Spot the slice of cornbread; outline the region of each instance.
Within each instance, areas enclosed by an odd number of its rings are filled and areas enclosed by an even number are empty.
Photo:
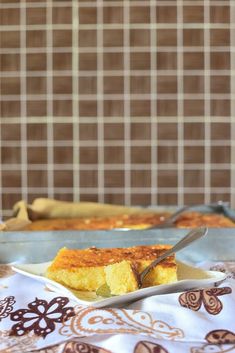
[[[115,295],[119,295],[125,293],[131,292],[137,290],[139,287],[139,275],[138,271],[137,264],[128,260],[123,260],[123,261],[106,266],[105,265],[104,271],[105,269],[106,282],[110,290],[111,294]]]
[[[47,277],[71,288],[79,290],[90,291],[95,291],[107,281],[106,276],[113,271],[119,271],[114,268],[109,271],[106,267],[126,260],[135,264],[136,271],[140,274],[155,258],[159,256],[171,247],[170,245],[150,245],[148,246],[138,246],[126,248],[105,248],[99,249],[95,247],[84,249],[70,249],[64,248],[60,249],[54,260],[47,270],[46,275]],[[145,287],[173,282],[177,280],[177,270],[174,256],[170,256],[159,264],[145,277],[143,285]],[[125,268],[129,273],[128,278],[133,278],[133,274],[130,274],[131,266]],[[115,287],[115,283],[112,284],[112,278],[110,275],[109,280],[109,285]],[[118,278],[117,274],[113,279]],[[122,278],[120,272],[120,280]]]

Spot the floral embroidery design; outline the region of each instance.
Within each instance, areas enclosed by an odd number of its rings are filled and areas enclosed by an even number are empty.
[[[0,352],[9,353],[20,353],[28,351],[30,348],[30,351],[34,349],[36,349],[36,344],[38,340],[38,337],[36,336],[31,332],[21,337],[10,336],[10,331],[0,331]]]
[[[49,334],[55,330],[55,323],[61,323],[67,320],[74,315],[74,311],[72,307],[64,307],[69,301],[69,299],[65,297],[57,297],[49,302],[45,300],[40,299],[36,298],[34,302],[28,304],[28,309],[21,309],[11,313],[10,317],[12,321],[18,321],[18,323],[12,326],[11,331],[11,335],[22,336],[29,332],[33,331],[35,335],[41,336],[44,338]]]
[[[139,341],[135,347],[134,352],[135,353],[170,353],[162,346],[161,345],[146,341],[140,341],[140,343]]]
[[[194,347],[191,349],[191,353],[223,353],[234,352],[235,346],[235,333],[227,330],[221,329],[219,330],[214,330],[208,333],[205,338],[208,343],[207,343],[200,347]]]
[[[75,339],[76,340],[69,341],[69,342],[65,344],[64,351],[63,349],[62,353],[111,353],[111,352],[103,348],[89,344],[79,341]]]
[[[231,278],[235,279],[235,266],[234,262],[229,262],[228,260],[228,262],[220,264],[216,264],[210,267],[210,270],[213,271],[217,271],[222,272],[226,274],[227,274],[227,278]]]
[[[14,297],[15,296],[9,296],[0,301],[0,323],[2,319],[7,317],[13,309],[13,306],[15,302]]]
[[[216,315],[220,313],[223,308],[223,304],[222,303],[217,297],[223,295],[230,294],[232,291],[230,287],[225,287],[221,288],[213,288],[205,289],[201,290],[189,291],[182,293],[179,297],[179,302],[181,306],[188,308],[192,310],[197,311],[201,308],[202,304],[204,304],[205,309],[208,313],[212,315]]]
[[[3,278],[8,277],[14,274],[14,272],[11,267],[12,266],[6,265],[0,265],[0,278]]]
[[[214,330],[208,333],[205,338],[209,343],[226,344],[235,344],[235,333],[230,331],[221,329],[222,330]]]
[[[113,309],[99,309],[88,307],[78,306],[75,307],[76,315],[66,322],[64,322],[60,330],[60,334],[64,336],[70,337],[75,335],[80,336],[87,336],[95,334],[108,334],[119,333],[142,334],[149,335],[158,338],[163,338],[171,340],[180,339],[184,337],[184,333],[181,329],[173,327],[162,321],[154,319],[149,313],[137,310]]]

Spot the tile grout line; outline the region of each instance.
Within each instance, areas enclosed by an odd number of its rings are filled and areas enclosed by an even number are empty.
[[[27,113],[27,105],[26,100],[21,100],[20,109],[20,114],[21,146],[21,160],[22,164],[21,169],[21,175],[22,181],[23,191],[21,191],[22,197],[23,200],[28,201],[28,192],[27,187],[28,183],[27,166],[28,162],[27,159],[27,117],[26,119]],[[20,2],[20,43],[21,47],[26,47],[26,4],[25,0]],[[26,57],[25,53],[20,53],[20,95],[27,95],[27,87],[26,76],[21,74],[26,72]]]
[[[98,140],[100,143],[98,150],[98,201],[102,203],[104,202],[104,195],[101,190],[104,188],[104,148],[103,144],[104,136],[104,111],[103,94],[104,90],[103,75],[103,50],[102,52],[103,44],[103,29],[101,24],[103,23],[103,0],[99,0],[97,4],[97,47],[101,48],[100,52],[97,55],[97,71],[101,73],[97,78],[97,128]]]
[[[184,169],[180,166],[184,164],[184,148],[183,144],[179,143],[178,142],[178,191],[177,195],[178,199],[178,205],[182,206],[184,203],[184,195],[183,191],[180,192],[179,190],[183,190],[184,182]],[[178,121],[177,119],[178,127],[178,141],[184,142],[184,119],[182,119],[184,115],[183,102],[183,98],[178,98],[177,100],[178,104],[177,109]],[[182,53],[177,51],[177,89],[178,96],[184,94],[183,85],[183,79],[182,75],[178,71],[183,72],[183,57]],[[183,0],[178,0],[177,7],[177,23],[183,23]],[[181,28],[177,26],[177,48],[183,46],[183,32]]]
[[[235,171],[233,167],[235,166],[235,147],[234,149],[231,145],[231,172],[230,181],[231,185],[230,198],[230,204],[232,208],[235,208]],[[235,56],[234,51],[231,50],[230,64],[231,76],[230,85],[231,83],[230,91],[231,89],[231,97],[235,92],[235,78],[233,73],[235,69]],[[231,118],[231,138],[230,136],[231,141],[235,141],[235,100],[231,98],[231,114],[230,112]],[[234,0],[230,0],[230,23],[235,23],[235,7]],[[234,30],[230,29],[230,47],[231,49],[235,49],[235,35]]]
[[[124,66],[123,68],[126,73],[124,77],[124,201],[125,205],[131,205],[131,174],[130,170],[131,162],[131,146],[126,142],[130,140],[131,133],[130,130],[130,123],[131,125],[130,116],[131,112],[130,111],[130,55],[129,50],[130,44],[130,31],[128,26],[130,18],[130,2],[126,0],[124,5],[123,3],[123,11],[124,23],[128,25],[123,29],[124,42],[124,46],[126,49],[124,53]]]
[[[210,154],[211,148],[210,144],[211,138],[211,120],[210,116],[211,112],[210,106],[211,102],[210,85],[210,75],[204,75],[204,115],[208,117],[207,121],[205,121],[204,126],[204,130],[205,134],[204,138],[207,143],[204,148],[205,167],[204,176],[204,184],[205,188],[204,197],[204,203],[210,203],[211,199],[210,184],[211,186],[211,174],[210,169],[211,169],[210,165],[211,161]],[[209,0],[204,0],[204,22],[207,23],[210,19],[210,5]],[[210,72],[210,51],[204,50],[204,67],[206,71]],[[204,46],[210,46],[210,31],[205,23],[204,32]]]
[[[72,28],[73,26],[72,33],[72,90],[73,94],[72,99],[72,110],[73,140],[73,200],[76,202],[80,200],[80,175],[79,164],[80,160],[79,155],[79,146],[80,148],[79,139],[79,125],[80,121],[79,116],[79,74],[77,74],[79,68],[79,39],[78,35],[79,27],[79,2],[73,0],[72,5]],[[78,50],[75,50],[76,47]],[[74,167],[77,166],[77,168]]]
[[[54,143],[53,138],[54,138],[53,123],[53,76],[47,76],[47,98],[46,96],[47,104],[47,162],[48,170],[47,174],[48,192],[48,197],[54,198],[54,174],[53,167],[54,155],[53,148]],[[47,69],[53,73],[53,60],[52,56],[53,40],[53,33],[49,26],[52,22],[52,9],[53,5],[52,0],[47,0],[46,17],[46,21],[48,28],[46,32],[47,48],[46,55]]]
[[[152,98],[151,101],[151,165],[155,164],[156,168],[151,168],[151,185],[153,189],[158,189],[158,182],[157,175],[158,177],[157,161],[158,163],[157,152],[158,141],[157,136],[157,123],[158,119],[157,114],[157,75],[153,73],[156,72],[157,64],[157,57],[156,52],[154,48],[157,42],[157,34],[155,29],[150,28],[150,34],[151,58],[150,56],[151,64],[150,77],[151,83],[151,87],[150,92],[156,94],[156,99]],[[150,21],[151,25],[157,22],[156,15],[156,4],[151,4],[150,9]],[[157,205],[158,198],[157,196],[157,192],[151,191],[151,205]],[[155,146],[155,141],[157,141],[157,146]]]

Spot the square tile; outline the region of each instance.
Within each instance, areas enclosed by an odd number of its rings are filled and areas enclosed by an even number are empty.
[[[46,24],[47,20],[46,13],[46,8],[39,8],[41,7],[34,8],[28,7],[30,8],[26,8],[26,21],[27,25],[45,24]]]
[[[200,52],[184,52],[183,57],[184,62],[183,65],[185,70],[200,70],[204,69],[204,53]]]
[[[47,92],[47,81],[46,77],[27,77],[26,81],[27,89],[27,94],[46,94]]]
[[[147,7],[141,6],[130,6],[130,23],[149,23],[150,21],[150,7],[146,6]],[[125,12],[125,9],[124,10]]]
[[[151,140],[151,124],[146,122],[147,123],[134,123],[134,122],[130,124],[130,135],[131,141],[134,140]]]
[[[185,75],[183,79],[184,93],[188,94],[189,93],[196,93],[201,94],[199,93],[204,93],[204,76],[191,76]]]
[[[203,23],[204,21],[204,7],[202,6],[184,6],[183,9],[183,22],[186,23]]]
[[[168,188],[169,187],[177,187],[178,183],[178,174],[176,170],[159,170],[158,173],[158,179],[157,181],[158,187]]]
[[[120,146],[108,146],[104,148],[104,163],[107,164],[120,164],[124,163],[125,159],[124,154],[124,147]]]
[[[157,93],[162,93],[162,94],[166,93],[172,94],[177,93],[177,76],[163,76],[159,75],[157,78]]]
[[[229,146],[211,146],[211,163],[217,164],[224,163],[231,163],[231,147]]]
[[[130,45],[131,47],[134,46],[140,47],[145,46],[150,46],[150,30],[148,29],[130,29]]]
[[[27,129],[27,140],[30,141],[40,141],[47,140],[47,125],[42,123],[28,123],[26,127]]]
[[[87,171],[89,170],[81,170],[80,173],[79,180],[80,184],[80,188],[92,188],[90,187],[97,188],[98,186],[98,174],[97,170]]]
[[[53,126],[53,139],[56,141],[72,141],[73,139],[73,124],[69,123],[54,123]]]
[[[204,100],[184,100],[184,116],[204,116]]]
[[[147,170],[143,170],[139,169],[141,170],[132,170],[131,173],[131,188],[140,187],[144,188],[151,187],[151,171]]]
[[[79,140],[84,141],[93,141],[97,140],[98,135],[97,134],[97,124],[95,123],[80,123],[79,126]]]
[[[1,25],[4,26],[19,25],[20,21],[20,12],[19,8],[2,8],[1,7],[0,12]]]
[[[211,123],[211,139],[214,140],[230,140],[231,138],[231,124],[229,123]]]
[[[230,21],[230,7],[228,6],[216,6],[211,5],[210,8],[210,22],[213,23],[229,23]]]
[[[19,71],[20,69],[20,55],[18,54],[1,54],[0,57],[0,67],[1,71]]]
[[[221,29],[211,29],[210,32],[210,42],[211,46],[229,46],[230,44],[230,31],[229,29],[225,29],[219,28]]]
[[[158,71],[159,70],[176,70],[177,68],[177,53],[175,52],[168,52],[170,51],[164,52],[159,52],[158,50],[157,55],[157,63],[156,63]]]
[[[190,140],[188,141],[197,140],[204,140],[205,138],[205,124],[203,123],[189,123],[185,122],[184,125],[183,130],[184,128],[184,140]]]
[[[13,147],[7,146],[9,147],[1,147],[1,160],[2,164],[20,164],[21,162],[21,149],[18,147]]]
[[[203,188],[204,186],[204,170],[184,170],[184,187],[191,188],[189,187],[195,188],[199,187]]]
[[[46,35],[46,31],[42,30],[31,30],[26,32],[26,46],[29,47],[39,48],[42,47],[46,47],[47,43]]]
[[[122,70],[124,66],[124,57],[123,53],[104,53],[103,56],[103,66],[104,70]]]
[[[42,101],[38,100],[39,101],[27,101],[27,116],[46,116],[47,114],[47,103],[46,101]]]
[[[166,6],[162,5],[164,6],[157,6],[156,9],[156,17],[157,23],[177,23],[177,6]]]
[[[1,126],[1,133],[0,138],[2,142],[2,145],[4,145],[4,141],[20,141],[21,137],[21,132],[20,128],[21,128],[20,124],[6,124],[2,123]]]
[[[226,193],[226,192],[224,193],[220,193],[212,194],[211,197],[211,202],[217,202],[222,200],[226,202],[226,201],[229,202],[230,202],[230,199],[231,201],[233,195],[229,194],[231,193]]]
[[[52,20],[53,24],[71,24],[72,22],[72,8],[67,6],[68,7],[53,7],[52,10]]]
[[[228,52],[211,52],[210,55],[210,65],[212,70],[221,70],[230,69],[230,53]]]
[[[124,181],[125,177],[124,172],[123,170],[105,170],[104,173],[104,186],[105,188],[109,188],[124,187]]]
[[[135,193],[133,194],[131,194],[131,205],[136,206],[147,206],[151,205],[151,195],[148,193],[141,194]]]
[[[191,164],[204,163],[205,159],[205,155],[204,146],[185,146],[184,149],[184,163],[187,164]]]
[[[150,65],[150,53],[148,52],[138,52],[136,53],[130,53],[130,66],[131,70],[150,70],[151,66]]]
[[[157,136],[158,140],[177,140],[178,138],[178,128],[177,123],[158,123],[157,126]]]
[[[177,31],[174,29],[157,29],[157,41],[156,45],[159,46],[177,46]]]
[[[91,147],[87,146],[89,147],[80,147],[79,150],[79,163],[82,164],[97,164],[98,162],[98,151],[97,147]]]
[[[86,29],[83,29],[79,30],[79,44],[78,42],[79,47],[96,47],[97,45],[97,31],[95,30]]]
[[[104,141],[109,140],[124,140],[124,124],[120,123],[104,123]]]
[[[211,187],[215,187],[219,188],[226,187],[230,187],[231,178],[231,174],[230,170],[212,170],[211,173]]]
[[[96,94],[97,92],[97,77],[79,77],[79,94]]]
[[[124,113],[124,102],[120,100],[109,100],[105,99],[104,102],[103,106],[104,110],[104,117],[111,117],[109,116],[116,117],[123,117]]]
[[[21,91],[20,77],[2,77],[0,80],[0,86],[1,94],[4,95],[19,95]]]
[[[2,99],[0,106],[0,113],[1,117],[19,117],[21,114],[21,102],[19,101],[3,101]]]
[[[139,94],[142,93],[150,93],[151,89],[150,87],[151,83],[151,80],[149,76],[144,76],[138,75],[136,76],[130,76],[130,92],[133,93]]]
[[[103,32],[103,46],[106,47],[122,47],[123,45],[123,30],[121,29],[104,29]]]
[[[80,100],[79,103],[79,115],[85,117],[96,117],[97,115],[97,102],[95,101],[84,101]]]
[[[47,162],[47,148],[45,147],[37,147],[31,146],[27,148],[27,163],[31,165],[32,164],[46,164]]]
[[[177,100],[168,100],[158,99],[157,102],[157,115],[160,116],[177,116],[178,112],[177,111]]]
[[[26,54],[26,69],[29,71],[45,71],[47,68],[47,61],[46,54],[44,53],[39,53],[37,54]]]
[[[211,93],[216,93],[229,94],[230,92],[230,76],[211,76],[210,82],[211,88]]]
[[[12,210],[14,204],[23,198],[20,192],[15,194],[11,193],[7,193],[2,195],[2,204],[3,210]]]
[[[119,205],[124,205],[125,203],[125,198],[124,194],[120,192],[120,193],[117,194],[109,193],[104,194],[104,203]]]
[[[73,162],[73,147],[67,146],[54,146],[53,155],[53,162],[56,164],[72,164]]]
[[[1,173],[2,175],[2,187],[5,188],[9,188],[13,187],[16,188],[16,187],[20,188],[21,186],[21,171],[19,170],[8,171],[3,170]]]
[[[151,147],[149,146],[132,146],[131,149],[131,163],[134,164],[150,164],[151,162]]]
[[[178,195],[173,193],[171,194],[158,194],[157,197],[157,205],[163,206],[168,205],[177,205],[178,203]]]
[[[56,172],[54,174],[54,187],[59,188],[72,188],[73,186],[73,174],[72,170],[56,170]],[[67,197],[64,200],[68,200],[67,196],[67,192],[63,197]],[[60,200],[62,199],[60,198],[59,198]]]
[[[56,94],[72,94],[72,77],[68,76],[54,76],[53,79],[53,93]]]
[[[72,45],[72,31],[70,30],[53,30],[53,47],[71,47]]]
[[[80,53],[79,56],[79,70],[85,70],[83,71],[93,70],[97,70],[97,54],[95,53]]]
[[[194,189],[193,188],[192,192],[184,194],[184,204],[186,205],[203,204],[205,203],[205,199],[204,194],[198,193],[193,193]]]
[[[68,52],[69,53],[53,53],[53,70],[71,70],[72,68],[72,54]]]
[[[138,100],[134,101],[130,101],[130,106],[131,116],[142,117],[146,116],[150,116],[151,114],[151,102],[148,100]]]
[[[64,201],[68,202],[68,201],[72,202],[74,201],[73,196],[73,194],[68,192],[65,193],[67,194],[61,193],[58,192],[60,191],[54,193],[54,199],[62,201]]]
[[[231,112],[231,103],[229,99],[212,99],[211,102],[211,115],[214,116],[230,116]]]
[[[18,31],[1,31],[0,42],[0,47],[3,48],[20,48],[20,32]]]
[[[120,76],[115,76],[111,77],[107,76],[104,76],[103,81],[103,90],[104,94],[120,94],[124,93],[124,77]]]
[[[53,115],[59,117],[72,116],[72,108],[73,110],[72,104],[72,100],[53,100]]]
[[[107,24],[118,23],[123,23],[123,7],[115,6],[106,6],[106,3],[103,7],[103,23]],[[107,5],[109,5],[108,2]]]
[[[183,45],[186,46],[203,46],[204,44],[204,30],[202,29],[184,29],[183,32]]]
[[[97,8],[95,7],[90,7],[92,8],[86,7],[80,7],[79,10],[79,23],[82,24],[96,24],[97,22]]]
[[[29,170],[27,174],[27,181],[28,187],[33,188],[38,188],[39,186],[39,179],[40,181],[40,187],[47,188],[48,186],[48,179],[47,170]]]
[[[82,189],[80,195],[80,199],[81,201],[92,202],[99,202],[99,198],[97,194],[93,193],[93,194],[82,193],[85,191],[83,190]]]
[[[160,146],[160,144],[157,148],[157,162],[161,164],[168,164],[168,163],[172,164],[177,163],[178,159],[178,147],[176,146]]]

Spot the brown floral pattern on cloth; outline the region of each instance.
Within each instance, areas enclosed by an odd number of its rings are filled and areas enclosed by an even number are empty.
[[[32,302],[28,304],[28,309],[20,309],[11,313],[9,318],[13,321],[18,321],[18,323],[12,326],[10,335],[22,336],[31,331],[35,334],[44,338],[49,334],[55,330],[55,323],[61,323],[67,320],[74,315],[74,309],[71,307],[65,307],[69,301],[69,299],[65,297],[56,297],[49,302],[37,298]]]
[[[216,264],[212,266],[211,266],[209,270],[213,271],[217,271],[222,272],[226,274],[227,274],[227,278],[230,278],[235,279],[235,262],[229,262],[228,260],[228,262]]]
[[[13,296],[10,296],[6,297],[2,300],[0,300],[0,323],[2,319],[7,317],[11,312],[13,310],[13,306],[15,302],[15,297]]]
[[[182,293],[179,297],[179,301],[180,305],[187,308],[192,310],[197,311],[201,308],[202,304],[204,305],[205,309],[208,313],[212,315],[216,315],[220,313],[223,308],[223,303],[219,300],[218,296],[229,294],[233,291],[230,287],[217,288],[213,287],[213,288],[199,290],[189,291]]]
[[[207,334],[205,338],[208,343],[201,345],[203,346],[197,347],[192,347],[190,351],[192,352],[190,353],[230,353],[235,352],[235,333],[228,330],[220,329],[219,330],[215,330],[211,331]]]
[[[35,335],[31,332],[23,336],[19,337],[14,336],[10,336],[10,331],[0,331],[0,352],[7,353],[19,353],[31,351],[35,349],[36,349],[36,345],[39,338],[39,337]]]
[[[147,341],[139,341],[136,345],[134,349],[134,353],[170,353],[161,345],[157,344]]]
[[[150,313],[138,310],[128,311],[124,309],[98,309],[90,307],[79,306],[75,307],[76,315],[69,320],[63,323],[62,327],[59,329],[59,333],[64,336],[70,337],[75,335],[80,336],[86,336],[96,334],[130,333],[131,334],[146,334],[158,338],[162,338],[172,340],[180,339],[184,337],[184,333],[182,329],[170,326],[168,323],[153,318]]]
[[[228,330],[221,329],[219,330],[214,330],[208,333],[205,338],[209,343],[228,344],[235,344],[235,333]]]
[[[0,265],[0,278],[3,278],[8,277],[14,274],[16,273],[12,270],[11,266],[7,265]]]

